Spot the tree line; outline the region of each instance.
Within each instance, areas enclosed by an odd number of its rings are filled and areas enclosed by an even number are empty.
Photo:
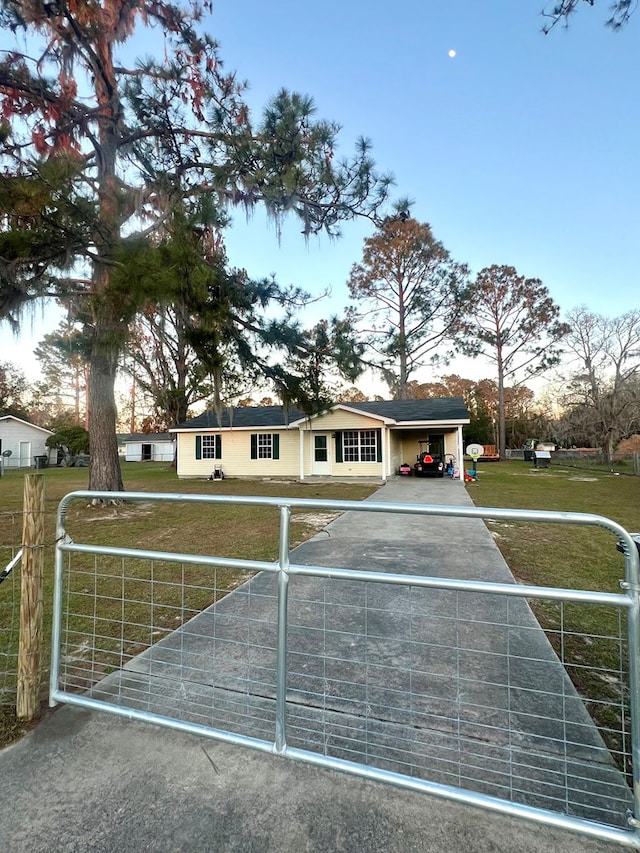
[[[486,358],[494,367],[497,392],[497,443],[506,447],[508,389],[559,363],[561,343],[572,333],[541,281],[520,276],[512,266],[491,266],[472,278],[466,266],[454,261],[426,224],[413,219],[406,201],[387,214],[392,178],[376,169],[368,139],[359,139],[351,156],[338,156],[338,125],[316,117],[311,98],[284,90],[276,93],[256,119],[249,110],[236,74],[225,72],[218,45],[203,26],[210,3],[182,5],[164,0],[103,0],[99,3],[37,3],[32,0],[1,0],[0,21],[11,46],[0,52],[0,316],[18,329],[25,312],[40,301],[55,299],[67,310],[66,326],[44,339],[38,354],[50,388],[56,383],[56,358],[63,359],[76,422],[84,410],[90,436],[89,487],[101,490],[122,490],[116,439],[116,376],[124,369],[132,378],[132,423],[141,397],[152,401],[151,419],[171,427],[187,417],[190,406],[207,399],[216,410],[263,384],[285,405],[294,404],[309,413],[322,410],[368,366],[381,373],[393,397],[409,396],[417,370],[446,366],[454,353]],[[314,299],[299,287],[283,287],[273,279],[253,280],[242,270],[230,268],[224,249],[224,231],[234,206],[250,212],[260,204],[279,226],[285,216],[298,217],[305,239],[322,232],[338,236],[342,222],[366,216],[375,228],[348,280],[351,303],[343,313],[305,329],[299,315]],[[586,401],[608,422],[607,435],[615,436],[623,408],[610,402],[634,377],[625,358],[614,391],[596,376],[611,353],[602,349],[590,380],[580,388]],[[163,56],[128,61],[128,48],[137,29],[144,26],[162,37]],[[575,11],[576,2],[556,6],[553,24]],[[577,341],[572,351],[577,359],[586,358]]]
[[[564,446],[601,447],[610,461],[620,440],[640,431],[640,312],[632,311],[612,319],[580,307],[569,312],[562,324],[563,336],[557,342],[553,360],[560,359],[542,394],[537,397],[526,383],[526,372],[501,374],[510,378],[501,387],[497,377],[476,380],[445,372],[445,353],[438,353],[438,376],[424,382],[414,376],[425,373],[422,361],[406,375],[403,390],[404,398],[462,396],[472,418],[465,439],[504,448],[522,447],[528,437],[546,438]],[[178,328],[161,313],[146,315],[149,335],[136,326],[124,349],[121,371],[126,392],[119,402],[119,431],[161,432],[185,420],[193,404],[214,405],[213,381],[193,349],[182,344]],[[42,380],[29,385],[20,369],[8,363],[0,364],[0,413],[17,415],[55,430],[88,424],[88,363],[75,346],[81,335],[65,320],[56,332],[47,335],[36,351],[42,370]],[[343,375],[330,383],[325,368],[333,361],[317,340],[317,360],[324,365],[315,374],[324,387],[322,406],[335,402],[357,402],[369,399]],[[273,405],[282,401],[276,394],[255,392],[265,386],[263,377],[248,377],[237,371],[225,402],[241,405]],[[389,384],[389,396],[400,398],[399,369],[385,352],[382,372]],[[352,378],[381,350],[376,343],[370,354],[364,341],[360,339],[360,362]],[[547,350],[535,365],[546,370],[550,354]],[[504,421],[504,444],[500,444],[500,411]],[[472,306],[473,317],[480,313]]]

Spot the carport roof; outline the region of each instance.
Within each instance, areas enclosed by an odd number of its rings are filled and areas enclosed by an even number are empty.
[[[440,423],[444,422],[465,423],[470,421],[469,413],[461,397],[390,401],[372,401],[353,403],[339,403],[331,407],[330,411],[343,410],[375,416],[384,419],[387,423],[392,422],[407,424],[413,422],[423,424],[430,421]],[[296,408],[279,406],[262,406],[258,407],[245,407],[223,408],[220,423],[215,411],[208,411],[190,420],[178,425],[173,431],[185,431],[209,429],[249,428],[254,427],[284,428],[295,427],[306,419],[305,413]]]
[[[461,397],[452,397],[450,398],[438,398],[367,402],[354,404],[350,403],[341,404],[343,408],[350,409],[380,416],[397,422],[452,421],[470,421],[469,413]]]

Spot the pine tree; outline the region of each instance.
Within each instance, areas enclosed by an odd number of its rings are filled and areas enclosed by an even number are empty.
[[[73,320],[81,323],[89,352],[89,393],[91,456],[88,485],[95,490],[121,490],[122,482],[116,442],[115,375],[128,328],[140,306],[166,296],[164,277],[143,291],[114,285],[126,234],[130,250],[135,233],[142,248],[173,208],[208,193],[219,204],[242,205],[248,210],[261,203],[277,221],[290,212],[300,217],[305,236],[322,230],[337,234],[340,222],[358,214],[373,216],[385,197],[390,180],[376,176],[366,140],[361,140],[351,160],[335,160],[337,125],[314,119],[311,100],[282,90],[273,100],[258,123],[253,123],[234,74],[224,74],[216,42],[202,30],[203,16],[211,8],[153,0],[54,0],[2,0],[0,23],[16,37],[13,49],[5,49],[0,63],[0,131],[2,170],[0,177],[0,315],[17,325],[21,309],[42,298],[55,296],[68,305]],[[163,55],[126,65],[126,49],[138,25],[153,29],[162,43]]]

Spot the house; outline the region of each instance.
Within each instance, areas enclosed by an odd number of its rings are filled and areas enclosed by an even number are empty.
[[[175,453],[175,437],[169,433],[138,433],[136,434],[118,434],[118,447],[119,455],[124,457],[125,461],[152,461],[173,462]]]
[[[35,467],[35,456],[46,456],[48,462],[56,463],[57,455],[57,450],[46,447],[46,439],[53,434],[51,431],[35,425],[12,415],[0,416],[0,452],[4,468],[20,468]]]
[[[288,477],[302,480],[312,476],[354,477],[375,477],[383,481],[396,472],[403,462],[415,463],[420,441],[428,441],[432,452],[447,455],[459,464],[463,457],[462,428],[471,421],[462,398],[435,398],[430,399],[336,404],[320,414],[309,416],[298,410],[279,406],[230,408],[223,410],[220,424],[215,412],[209,411],[170,430],[177,438],[177,475],[181,478],[209,477],[221,470],[225,476],[244,477]]]

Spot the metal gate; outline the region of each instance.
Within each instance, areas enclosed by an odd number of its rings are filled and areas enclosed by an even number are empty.
[[[640,848],[640,808],[639,617],[639,556],[632,537],[614,521],[591,514],[388,503],[201,495],[78,491],[65,496],[58,509],[50,700],[104,711],[279,755]],[[625,576],[620,593],[573,590],[446,577],[406,571],[291,563],[290,530],[292,511],[318,511],[594,525],[609,531],[624,552]],[[234,504],[272,508],[279,515],[279,554],[276,562],[85,544],[71,541],[65,523],[70,502],[101,497],[150,505],[172,501],[200,506]],[[570,676],[586,669],[578,649],[586,643],[602,645],[602,663],[589,667],[589,677],[610,684],[612,700],[578,692]],[[595,636],[584,629],[585,613],[605,607],[611,627]],[[545,602],[555,621],[543,632],[533,612],[536,602]]]

